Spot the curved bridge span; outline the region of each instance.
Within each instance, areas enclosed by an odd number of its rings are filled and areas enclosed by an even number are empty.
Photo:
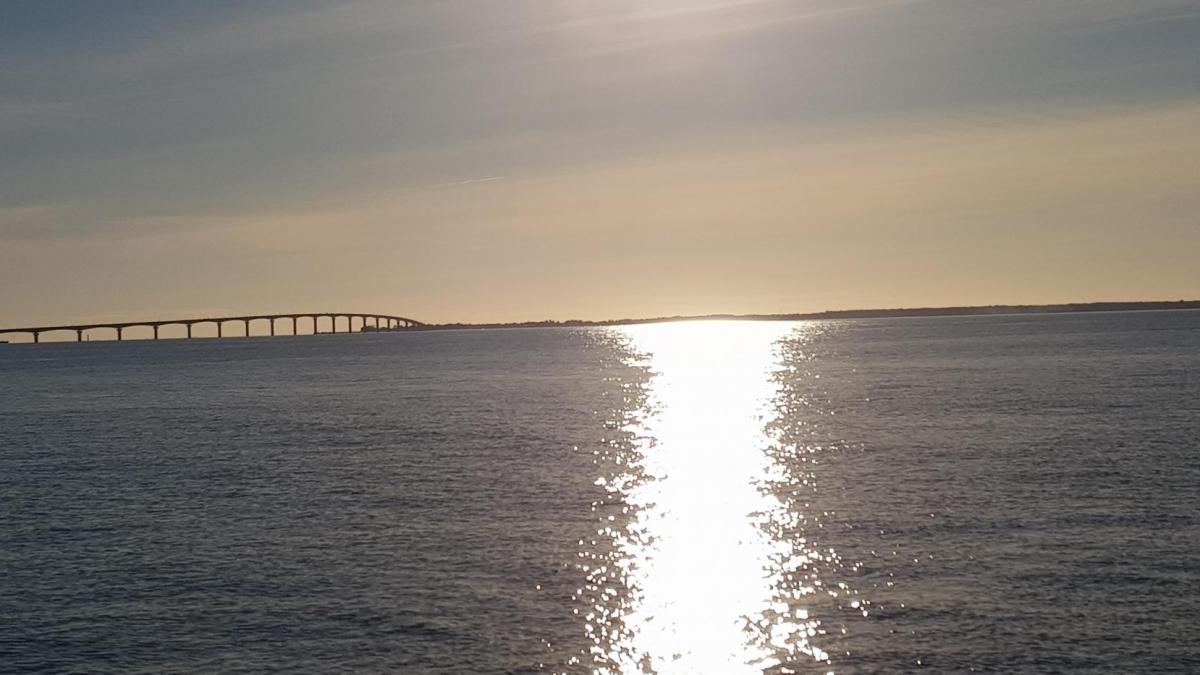
[[[282,320],[284,329],[290,329],[278,334],[291,335],[348,332],[354,332],[356,320],[360,332],[381,332],[403,330],[425,327],[425,323],[406,317],[384,314],[349,312],[310,312],[306,313],[268,314],[143,321],[117,322],[11,328],[0,328],[0,336],[8,334],[30,334],[34,343],[40,342],[41,334],[56,332],[74,332],[79,343],[92,331],[114,332],[116,341],[123,340],[125,329],[141,327],[153,329],[153,339],[159,339],[160,328],[167,326],[182,326],[186,328],[186,338],[193,338],[193,326],[205,324],[215,324],[218,338],[225,337],[224,326],[230,323],[242,323],[243,329],[236,337],[249,337],[252,323],[265,321],[269,323],[269,336],[277,335],[277,323]],[[311,323],[311,331],[300,333],[304,323]],[[344,331],[338,331],[340,319],[344,319]],[[323,323],[328,330],[321,330]]]

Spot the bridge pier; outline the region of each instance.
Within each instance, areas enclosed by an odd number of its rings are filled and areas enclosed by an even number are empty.
[[[117,337],[117,341],[122,341],[123,339],[123,328],[118,326],[117,328],[116,326]]]
[[[192,328],[193,324],[191,323],[187,323],[185,324],[187,333],[186,334],[187,339],[191,339],[192,337]]]
[[[219,338],[223,337],[223,322],[218,321],[217,324],[217,333],[218,333],[217,337]]]
[[[78,329],[76,330],[77,336],[77,342],[82,342],[83,340],[83,335],[84,331],[82,329]]]
[[[35,344],[40,342],[40,332],[36,331],[32,332],[33,341]]]
[[[158,341],[159,337],[159,327],[158,325],[154,325],[152,326],[153,332],[153,339]]]

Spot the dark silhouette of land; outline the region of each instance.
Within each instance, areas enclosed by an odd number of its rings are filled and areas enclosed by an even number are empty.
[[[832,310],[810,313],[754,314],[718,314],[599,320],[549,320],[503,323],[463,323],[431,324],[420,326],[419,330],[592,326],[606,326],[683,321],[729,320],[782,321],[911,317],[934,317],[1021,314],[1032,314],[1200,309],[1200,300],[1180,300],[1175,301],[1103,302],[1038,305],[1002,305],[912,308]]]

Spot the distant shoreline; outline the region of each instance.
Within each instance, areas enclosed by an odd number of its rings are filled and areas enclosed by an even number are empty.
[[[832,310],[809,313],[682,315],[647,318],[629,318],[606,320],[551,320],[497,323],[462,323],[428,324],[412,330],[476,329],[611,326],[686,321],[725,320],[761,321],[787,321],[918,317],[939,317],[1099,312],[1114,311],[1148,311],[1200,309],[1200,300],[1181,300],[1176,301],[1102,302],[1037,305],[1005,305],[872,309]]]
[[[1182,310],[1200,310],[1200,299],[1173,301],[1102,302],[1037,305],[1006,305],[835,310],[805,313],[681,315],[645,318],[628,318],[604,320],[550,320],[496,323],[458,323],[424,324],[408,319],[410,325],[379,328],[370,326],[343,332],[417,332],[421,331],[616,326],[656,323],[695,321],[808,321],[852,319],[989,316],[1070,313]],[[77,341],[82,342],[82,330],[124,327],[149,327],[182,323],[187,321],[151,321],[71,326],[0,329],[0,334],[62,331],[69,330],[78,332]],[[271,319],[272,315],[217,319],[194,319],[191,323],[203,323]],[[0,345],[25,344],[25,341],[14,342],[0,338]],[[330,314],[309,314],[296,316],[335,316]],[[337,330],[320,334],[338,334]],[[339,318],[353,315],[337,314]],[[237,334],[228,338],[245,337]],[[294,315],[277,315],[287,318]]]

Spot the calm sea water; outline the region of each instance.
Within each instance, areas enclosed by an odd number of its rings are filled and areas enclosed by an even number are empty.
[[[0,672],[386,671],[402,673],[720,673],[1200,672],[1200,311],[791,323],[714,322],[594,329],[483,331],[0,347]]]

